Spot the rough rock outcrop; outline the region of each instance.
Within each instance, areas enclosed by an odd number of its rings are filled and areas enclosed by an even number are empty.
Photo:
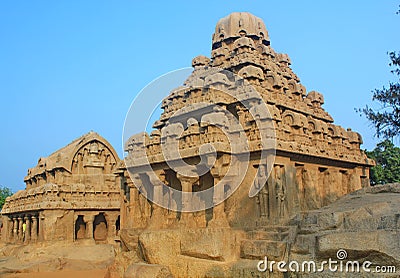
[[[295,243],[291,249],[291,257],[296,258],[310,257],[322,260],[328,258],[336,258],[336,252],[340,249],[346,250],[348,254],[348,259],[364,261],[368,260],[377,265],[395,265],[400,271],[400,184],[389,184],[365,188],[349,194],[337,201],[321,209],[304,213],[298,217],[299,229]]]

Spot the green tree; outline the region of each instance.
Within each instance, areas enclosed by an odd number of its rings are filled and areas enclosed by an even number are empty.
[[[394,82],[389,82],[389,86],[374,90],[372,100],[382,103],[380,109],[375,110],[367,106],[362,109],[357,110],[365,115],[368,120],[372,123],[376,131],[376,136],[388,139],[399,136],[400,134],[400,53],[390,52],[389,54],[391,61],[390,66],[395,67],[391,72],[397,76],[398,81]]]
[[[376,166],[371,168],[370,172],[371,184],[380,184],[400,181],[400,148],[396,147],[389,139],[396,137],[400,137],[400,53],[393,51],[389,53],[390,61],[389,66],[392,67],[391,73],[395,75],[395,82],[389,82],[389,86],[373,90],[373,95],[372,100],[380,103],[380,108],[375,110],[367,106],[362,109],[356,109],[362,114],[364,114],[374,127],[376,132],[375,134],[378,138],[383,137],[385,140],[378,144],[374,151],[366,152],[368,156],[376,161]],[[396,14],[400,14],[399,9]]]
[[[367,106],[362,109],[357,109],[362,115],[363,113],[373,125],[376,131],[376,136],[388,139],[399,136],[400,134],[400,54],[393,51],[389,53],[390,61],[389,66],[394,67],[391,71],[396,76],[396,82],[389,82],[389,87],[384,87],[381,89],[377,89],[373,90],[373,96],[371,100],[381,102],[381,108],[375,111],[375,110]],[[400,9],[395,13],[400,15]]]
[[[0,185],[0,210],[1,210],[5,202],[5,199],[10,196],[14,194],[13,193],[10,188],[6,187]]]
[[[400,148],[395,146],[390,140],[385,140],[375,146],[377,147],[371,151],[366,151],[367,156],[375,160],[376,162],[376,166],[372,167],[370,171],[370,175],[371,185],[382,184],[396,182],[400,182]]]

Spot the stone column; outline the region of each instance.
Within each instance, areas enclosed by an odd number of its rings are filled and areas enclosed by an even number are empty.
[[[31,237],[31,225],[30,218],[29,216],[25,216],[24,218],[26,225],[25,238],[25,242],[29,242]]]
[[[149,223],[152,228],[161,228],[166,225],[167,219],[165,218],[166,210],[159,205],[164,204],[164,199],[163,186],[165,182],[165,172],[162,170],[158,170],[148,174],[149,180],[153,189],[153,196],[152,205],[153,211],[152,209],[151,219]]]
[[[37,232],[38,230],[38,224],[37,217],[35,216],[30,217],[32,218],[31,232],[31,239],[34,241],[36,241],[38,236]]]
[[[135,174],[133,177],[133,183],[130,187],[130,216],[128,220],[130,224],[130,228],[140,228],[146,226],[147,222],[150,217],[150,213],[151,209],[148,200],[146,199],[147,193],[146,189],[139,174]]]
[[[164,200],[163,187],[167,182],[166,181],[166,175],[165,170],[162,169],[158,170],[154,170],[154,171],[147,174],[148,177],[150,182],[153,187],[153,199],[155,203],[163,203]]]
[[[225,205],[224,200],[225,196],[224,191],[224,184],[220,183],[223,177],[216,168],[212,168],[211,171],[210,171],[214,179],[214,183],[213,204],[214,204],[213,211],[213,217],[211,221],[209,223],[210,226],[217,226],[221,227],[221,226],[225,227],[229,226],[226,216],[225,211]]]
[[[11,242],[13,234],[13,221],[12,217],[8,217],[7,220],[8,221],[7,225],[7,229],[6,233],[5,242],[9,243],[10,242]]]
[[[125,217],[123,221],[122,221],[124,228],[134,228],[139,226],[137,225],[143,221],[141,221],[142,217],[141,210],[139,207],[139,192],[135,185],[131,184],[129,187],[130,193],[130,200],[128,204],[127,203],[128,209],[128,210]]]
[[[107,237],[112,238],[114,238],[116,235],[116,219],[117,219],[115,215],[111,214],[112,215],[108,214],[104,216],[106,217],[105,218],[107,223],[107,231],[108,229]]]
[[[43,214],[38,216],[38,240],[41,241],[47,240],[47,236],[48,237],[50,236],[46,233],[45,226],[45,217]]]
[[[15,244],[18,240],[18,219],[19,218],[15,217],[13,219],[13,241]]]
[[[155,181],[154,186],[154,201],[158,203],[162,203],[163,201],[163,189],[162,184],[158,183],[160,182]]]
[[[18,217],[18,241],[21,242],[23,241],[23,219],[22,217]]]
[[[130,183],[128,183],[132,180],[130,178],[126,179],[123,175],[123,171],[120,175],[119,173],[119,178],[118,178],[121,184],[120,199],[120,206],[121,204],[120,213],[120,228],[122,229],[126,227],[129,227],[128,223],[129,217],[128,219],[128,214],[130,207],[130,199],[132,198],[131,191]]]
[[[94,216],[92,215],[86,216],[85,214],[84,218],[88,219],[86,223],[87,231],[87,238],[92,239],[93,239],[93,231],[94,233],[93,226]]]
[[[192,212],[186,212],[192,209],[193,209],[191,205],[192,205],[192,189],[193,185],[200,179],[197,177],[185,176],[178,173],[177,176],[181,183],[182,189],[182,210],[181,216],[180,223],[188,225],[188,226],[195,225],[195,223]]]

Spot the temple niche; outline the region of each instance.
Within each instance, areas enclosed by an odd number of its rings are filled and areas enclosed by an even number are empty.
[[[287,54],[278,53],[271,47],[268,32],[263,21],[250,13],[231,13],[217,23],[212,39],[211,58],[199,56],[192,60],[193,72],[181,87],[174,90],[162,102],[163,113],[153,126],[155,130],[149,134],[145,133],[134,135],[125,142],[125,164],[121,163],[116,173],[121,187],[121,240],[128,249],[138,240],[147,262],[168,265],[174,275],[181,278],[179,265],[191,264],[186,275],[200,277],[204,276],[205,272],[196,272],[196,258],[208,261],[210,267],[221,262],[262,258],[274,250],[277,259],[283,259],[287,242],[284,235],[293,234],[293,219],[300,213],[326,206],[346,194],[369,185],[368,169],[374,164],[360,148],[362,141],[360,134],[335,124],[332,117],[323,109],[324,97],[319,91],[308,91],[290,67],[291,61]],[[186,175],[171,167],[178,153],[185,163],[192,166],[202,161],[198,149],[205,144],[213,144],[216,154],[210,170],[198,176]],[[276,154],[274,162],[265,163],[259,154],[263,151],[262,131],[273,125]],[[242,158],[244,150],[250,153],[249,167],[240,185],[235,189],[233,185],[240,171],[229,172],[229,167],[236,167]],[[271,116],[266,116],[245,105],[255,100],[245,98],[250,95],[251,88],[255,89],[261,98],[256,101],[265,103]],[[240,125],[249,143],[244,149],[233,150],[228,137],[238,138],[242,136],[235,125]],[[225,245],[210,251],[204,243],[209,242],[240,246],[227,249]],[[195,193],[211,188],[209,199],[199,199]],[[155,249],[161,239],[174,242],[164,249]],[[244,277],[240,272],[231,271],[226,277]],[[191,212],[186,209],[203,205],[207,209]],[[223,123],[224,111],[228,111],[233,116]],[[168,229],[173,236],[166,238],[160,229]],[[254,196],[248,197],[252,186],[259,192]],[[163,209],[151,200],[162,200]],[[164,152],[175,147],[175,153]],[[158,235],[159,240],[148,234]],[[197,266],[201,269],[202,261]]]
[[[119,216],[120,200],[120,189],[117,185],[114,173],[120,161],[117,154],[111,145],[103,138],[94,132],[89,132],[47,157],[39,159],[37,166],[28,170],[28,174],[25,178],[26,189],[19,191],[7,199],[2,211],[3,225],[2,241],[8,243],[23,243],[58,240],[72,241],[83,240],[94,240],[98,242],[114,242],[117,232],[116,222]],[[26,223],[26,231],[21,230]]]

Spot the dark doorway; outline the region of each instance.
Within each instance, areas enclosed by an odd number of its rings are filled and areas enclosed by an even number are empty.
[[[116,230],[116,234],[117,236],[120,229],[120,216],[118,216],[116,221],[115,224]]]
[[[84,221],[84,217],[83,215],[79,215],[75,223],[75,239],[82,239],[86,237],[86,224]]]
[[[104,213],[99,213],[101,214],[96,215],[93,223],[94,230],[93,231],[93,238],[100,241],[108,239],[107,238],[108,233],[107,228],[107,222],[105,218]]]

